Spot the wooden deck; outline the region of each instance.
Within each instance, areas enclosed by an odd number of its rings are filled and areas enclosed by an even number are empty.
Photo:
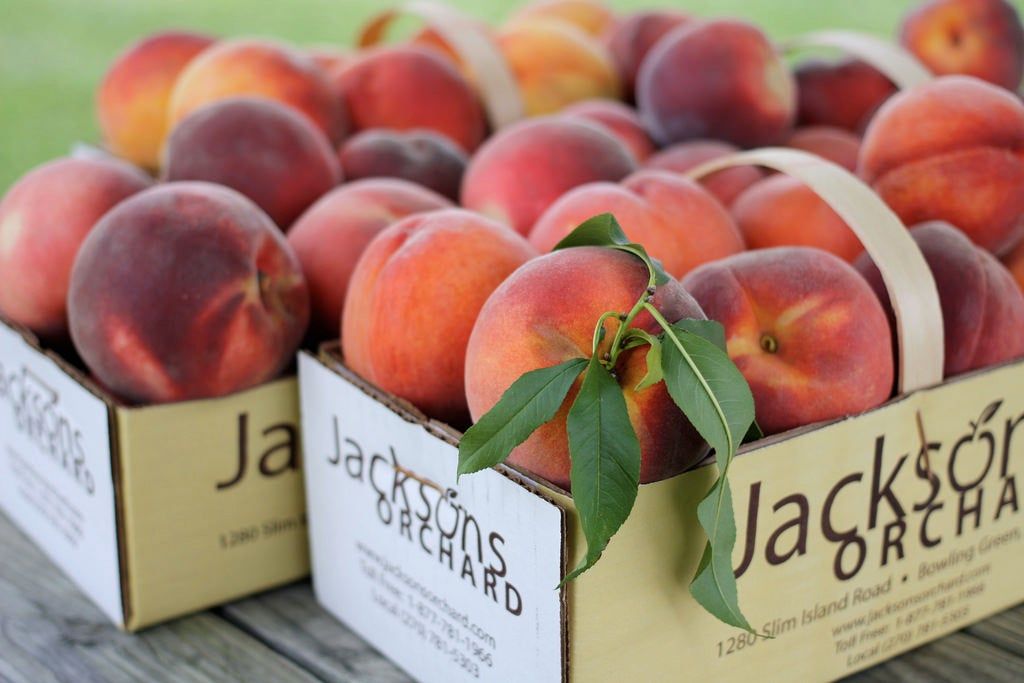
[[[393,683],[410,679],[354,634],[315,605],[308,583],[295,585],[132,635],[119,632],[7,519],[0,514],[0,683],[99,683],[127,681],[247,682],[330,682],[375,681]],[[858,681],[1024,681],[1024,606],[1019,606],[979,624],[908,653],[854,677]]]

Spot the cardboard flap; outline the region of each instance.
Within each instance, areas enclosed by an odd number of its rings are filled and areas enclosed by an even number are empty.
[[[400,414],[305,352],[300,357],[300,385],[315,590],[321,603],[399,665],[426,681],[525,680],[561,680],[565,674],[563,599],[557,587],[564,572],[564,509],[493,469],[456,481],[457,448],[428,430],[429,424]]]
[[[124,623],[114,483],[108,405],[76,381],[58,362],[44,353],[34,340],[0,322],[0,506],[86,594],[114,623]]]

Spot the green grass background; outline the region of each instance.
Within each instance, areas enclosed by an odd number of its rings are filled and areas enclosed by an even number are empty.
[[[357,28],[368,15],[392,3],[373,0],[0,0],[0,189],[4,189],[29,168],[66,152],[72,142],[98,140],[93,108],[93,93],[107,66],[124,47],[145,34],[163,28],[193,28],[225,36],[250,35],[274,36],[302,44],[350,44]],[[917,2],[910,0],[609,0],[609,4],[621,10],[661,6],[675,7],[700,16],[742,16],[760,24],[774,37],[781,38],[813,29],[839,27],[864,30],[892,37],[902,15]],[[451,3],[474,15],[494,21],[506,16],[521,0],[455,0]]]

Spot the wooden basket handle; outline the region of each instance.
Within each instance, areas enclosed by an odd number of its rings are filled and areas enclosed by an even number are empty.
[[[786,174],[805,183],[841,217],[857,236],[880,271],[895,313],[899,364],[898,391],[902,394],[939,383],[943,380],[944,352],[943,318],[936,285],[928,265],[908,231],[893,211],[867,186],[855,176],[840,166],[803,151],[781,148],[765,148],[739,153],[707,162],[686,173],[690,178],[696,179],[729,167],[751,165],[767,167]]]
[[[437,33],[459,56],[466,67],[471,70],[492,127],[497,130],[523,118],[525,111],[518,84],[504,57],[491,37],[483,32],[473,20],[455,9],[431,0],[412,0],[373,16],[360,31],[356,43],[361,47],[367,47],[381,43],[393,22],[404,15],[420,19]]]
[[[826,30],[807,33],[788,40],[779,45],[783,52],[814,47],[826,47],[835,48],[860,59],[874,67],[884,74],[900,89],[909,89],[933,79],[932,74],[914,55],[897,45],[871,35],[853,31],[839,30]]]

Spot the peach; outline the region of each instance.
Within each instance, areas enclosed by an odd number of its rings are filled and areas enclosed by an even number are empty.
[[[756,249],[786,246],[815,247],[831,253],[846,261],[852,261],[863,252],[863,247],[857,237],[838,214],[812,190],[801,181],[778,173],[756,183],[739,196],[730,209],[749,249]]]
[[[105,74],[96,94],[96,112],[104,143],[112,153],[152,171],[158,167],[160,149],[167,132],[169,104],[172,90],[180,74],[191,60],[214,42],[213,38],[196,33],[175,31],[166,31],[151,35],[132,45],[115,60]]]
[[[935,279],[943,315],[945,344],[944,373],[947,377],[1024,356],[1024,297],[1007,268],[988,252],[973,245],[963,233],[947,223],[935,221],[911,227],[910,234],[920,249]],[[879,271],[866,253],[856,263],[857,268],[873,288],[894,322],[894,314]]]
[[[522,234],[527,234],[542,213],[561,195],[576,186],[595,181],[618,181],[635,170],[635,163],[629,151],[618,139],[596,126],[561,117],[545,117],[517,123],[497,133],[471,159],[463,179],[461,198],[465,207],[497,219],[511,226]]]
[[[133,196],[105,215],[86,239],[73,266],[68,302],[71,337],[85,364],[104,386],[131,403],[149,403],[179,401],[219,396],[249,388],[276,377],[291,361],[308,324],[308,292],[298,261],[281,234],[262,210],[238,192],[208,182],[166,183]]]
[[[620,139],[638,161],[645,161],[655,150],[654,145],[647,133],[635,109],[623,103],[612,100],[588,100],[570,106],[563,110],[561,114],[582,119],[603,127],[610,133]]]
[[[862,143],[858,172],[908,225],[931,220],[946,220],[962,230],[977,244],[999,255],[1008,251],[1024,234],[1024,125],[1024,103],[1013,94],[971,76],[945,76],[892,97],[872,120]]]
[[[567,23],[580,30],[594,37],[601,37],[615,25],[617,18],[614,12],[604,3],[593,0],[535,0],[520,8],[512,17],[511,21],[524,20],[550,20]]]
[[[628,311],[647,286],[647,270],[640,260],[626,253],[597,247],[581,247],[562,250],[537,258],[516,271],[489,297],[474,326],[466,358],[466,390],[471,414],[476,420],[492,408],[513,382],[527,372],[591,354],[594,327],[605,311]],[[649,483],[677,475],[707,454],[709,449],[672,401],[663,382],[637,392],[635,388],[647,371],[645,348],[623,352],[616,368],[633,427],[641,443],[641,483]],[[540,427],[510,454],[509,462],[568,490],[570,467],[566,419],[579,387],[579,380],[552,421]],[[705,317],[698,305],[676,281],[670,281],[656,290],[653,303],[669,321]],[[646,311],[635,318],[632,326],[656,334],[662,331]],[[600,353],[604,353],[614,336],[616,321],[608,320]]]
[[[92,159],[62,158],[35,168],[15,183],[0,201],[0,295],[0,312],[6,319],[26,327],[49,341],[60,341],[67,333],[67,296],[72,265],[83,241],[99,219],[121,201],[150,186],[151,179],[135,167],[114,159]]]
[[[913,53],[933,72],[940,75],[955,74],[971,75],[1010,90],[1016,91],[1024,74],[1024,29],[1017,8],[1004,0],[930,0],[911,11],[904,20],[900,30],[900,42]]]
[[[389,128],[398,130],[429,129],[447,136],[470,153],[481,143],[487,132],[487,121],[477,94],[452,62],[433,49],[414,45],[375,47],[365,52],[339,73],[336,84],[348,108],[349,116],[356,131],[372,128]]]
[[[896,87],[885,75],[865,62],[854,59],[845,59],[835,62],[809,60],[802,63],[795,69],[795,77],[798,88],[798,106],[797,121],[800,126],[828,125],[856,132],[861,131],[880,105],[897,91]]]
[[[197,109],[180,122],[169,135],[165,153],[164,176],[169,181],[196,180],[218,183],[239,191],[253,201],[269,215],[280,228],[285,229],[313,202],[341,181],[340,165],[328,139],[308,119],[289,107],[268,99],[247,97],[225,99]]]
[[[172,92],[169,118],[171,127],[199,107],[219,100],[237,96],[257,96],[275,100],[294,108],[306,116],[333,141],[339,141],[347,134],[348,124],[342,104],[324,72],[310,56],[283,44],[266,40],[237,40],[222,41],[202,52],[182,72]]]
[[[451,203],[441,196],[427,189],[403,180],[388,178],[375,178],[348,183],[329,192],[306,211],[292,226],[287,237],[300,262],[309,286],[312,317],[312,330],[319,340],[333,339],[338,333],[344,301],[351,275],[362,252],[376,235],[391,224],[411,214],[451,207]]]
[[[1008,269],[1021,290],[1024,291],[1024,241],[1021,241],[1008,253],[1002,257],[1002,262]]]
[[[856,171],[861,141],[859,136],[847,130],[830,126],[809,126],[796,129],[790,137],[785,141],[784,146],[809,152],[839,165],[852,172]]]
[[[319,66],[328,79],[332,80],[355,59],[355,53],[347,49],[340,48],[330,45],[319,45],[307,48],[307,53],[314,63]]]
[[[345,177],[351,180],[373,177],[391,177],[409,180],[457,201],[462,178],[468,159],[466,153],[455,143],[443,135],[427,130],[396,131],[385,129],[369,129],[358,134],[346,141],[339,153]]]
[[[640,112],[652,137],[662,145],[698,138],[720,139],[744,147],[762,146],[781,142],[789,133],[795,120],[796,90],[794,81],[774,46],[760,30],[751,24],[735,20],[713,20],[687,23],[674,29],[660,40],[644,61],[637,79],[637,101]]]
[[[549,251],[579,225],[596,214],[613,213],[630,239],[644,245],[653,257],[660,260],[668,274],[678,277],[700,265],[744,250],[744,243],[735,224],[728,213],[710,193],[695,182],[668,172],[648,170],[631,175],[620,184],[604,182],[583,185],[562,196],[542,215],[529,235],[530,242],[541,252]]]
[[[865,280],[849,264],[824,251],[806,247],[780,247],[743,253],[697,268],[681,281],[710,318],[724,324],[729,354],[748,382],[754,397],[757,422],[767,435],[804,425],[862,412],[883,403],[890,396],[894,375],[890,328],[883,308]]]
[[[598,98],[617,99],[621,93],[621,85],[610,55],[602,43],[571,25],[558,22],[535,20],[522,20],[506,25],[497,35],[498,45],[518,85],[526,115],[531,116],[555,113],[575,102]]]
[[[641,65],[649,52],[660,39],[672,30],[690,19],[689,15],[677,11],[665,9],[639,12],[627,16],[610,29],[604,38],[617,69],[627,99],[632,101],[635,97],[636,78]]]
[[[466,348],[474,322],[487,297],[510,274],[536,254],[532,247],[519,235],[507,227],[479,215],[459,209],[448,209],[408,216],[380,232],[366,248],[352,273],[343,309],[341,340],[345,361],[352,370],[379,387],[412,403],[429,416],[462,427],[469,420],[464,383]]]
[[[648,158],[644,164],[644,168],[662,170],[683,174],[706,162],[740,152],[738,148],[728,143],[711,140],[697,140],[676,144],[666,148]],[[701,178],[700,183],[714,195],[724,205],[728,207],[742,192],[765,176],[765,172],[757,166],[737,166],[718,171]]]

